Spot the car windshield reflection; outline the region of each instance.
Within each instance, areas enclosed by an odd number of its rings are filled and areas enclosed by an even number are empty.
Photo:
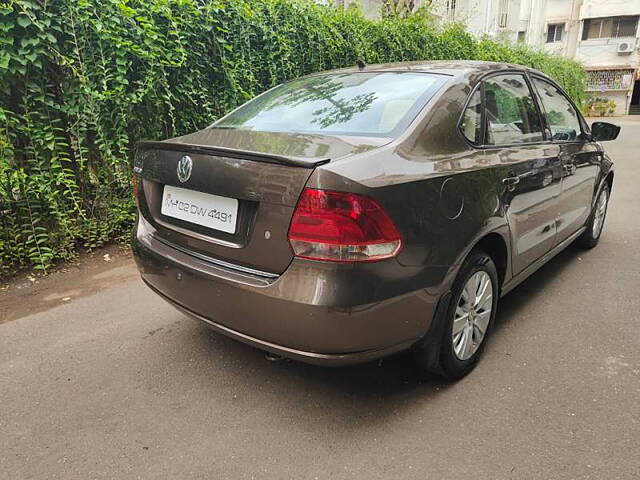
[[[372,136],[395,136],[406,127],[428,100],[445,81],[446,76],[421,73],[379,73],[373,72],[317,75],[286,83],[260,96],[213,124],[211,128],[229,128],[277,132],[320,133]]]

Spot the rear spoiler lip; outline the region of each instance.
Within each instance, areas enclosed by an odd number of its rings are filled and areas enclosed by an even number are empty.
[[[311,169],[327,163],[331,160],[330,158],[320,159],[280,155],[219,146],[193,144],[164,141],[142,141],[137,143],[137,148],[147,150],[154,149],[178,151],[193,153],[210,154],[260,162],[307,168]]]

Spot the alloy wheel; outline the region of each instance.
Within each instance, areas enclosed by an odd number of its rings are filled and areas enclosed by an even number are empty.
[[[493,306],[493,287],[491,279],[488,273],[482,270],[474,273],[467,281],[462,291],[456,306],[452,332],[452,342],[454,353],[458,359],[464,361],[473,356],[483,342],[490,319]]]
[[[605,187],[599,195],[595,210],[592,228],[592,238],[597,239],[601,233],[603,226],[607,208],[608,198],[608,192]]]

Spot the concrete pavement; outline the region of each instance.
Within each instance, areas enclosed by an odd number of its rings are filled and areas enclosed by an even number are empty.
[[[266,362],[262,353],[214,333],[170,308],[141,284],[130,261],[75,281],[61,275],[46,295],[66,299],[44,308],[42,298],[27,298],[32,308],[9,303],[10,292],[0,291],[6,322],[0,324],[0,479],[170,478],[175,479],[342,479],[640,479],[640,122],[623,118],[621,139],[606,145],[616,163],[613,197],[600,246],[589,252],[569,248],[505,298],[500,305],[497,323],[481,364],[470,376],[452,385],[418,373],[405,354],[356,368],[326,369],[290,362]]]

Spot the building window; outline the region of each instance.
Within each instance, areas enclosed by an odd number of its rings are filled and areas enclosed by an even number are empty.
[[[456,0],[447,0],[446,3],[447,16],[449,20],[453,20],[455,19],[456,11]]]
[[[564,24],[549,24],[548,26],[546,43],[553,43],[562,41],[562,37],[564,28]]]
[[[519,31],[517,35],[517,39],[518,43],[524,43],[526,39],[526,31]]]
[[[505,28],[508,26],[509,14],[509,8],[510,0],[499,0],[498,19],[498,28]]]
[[[634,70],[618,69],[611,69],[609,70],[596,70],[587,72],[586,91],[596,91],[603,92],[613,90],[628,90],[631,86]]]
[[[632,37],[636,35],[636,31],[638,22],[638,16],[622,16],[618,17],[612,17],[588,19],[584,20],[584,24],[582,40],[604,38]]]

